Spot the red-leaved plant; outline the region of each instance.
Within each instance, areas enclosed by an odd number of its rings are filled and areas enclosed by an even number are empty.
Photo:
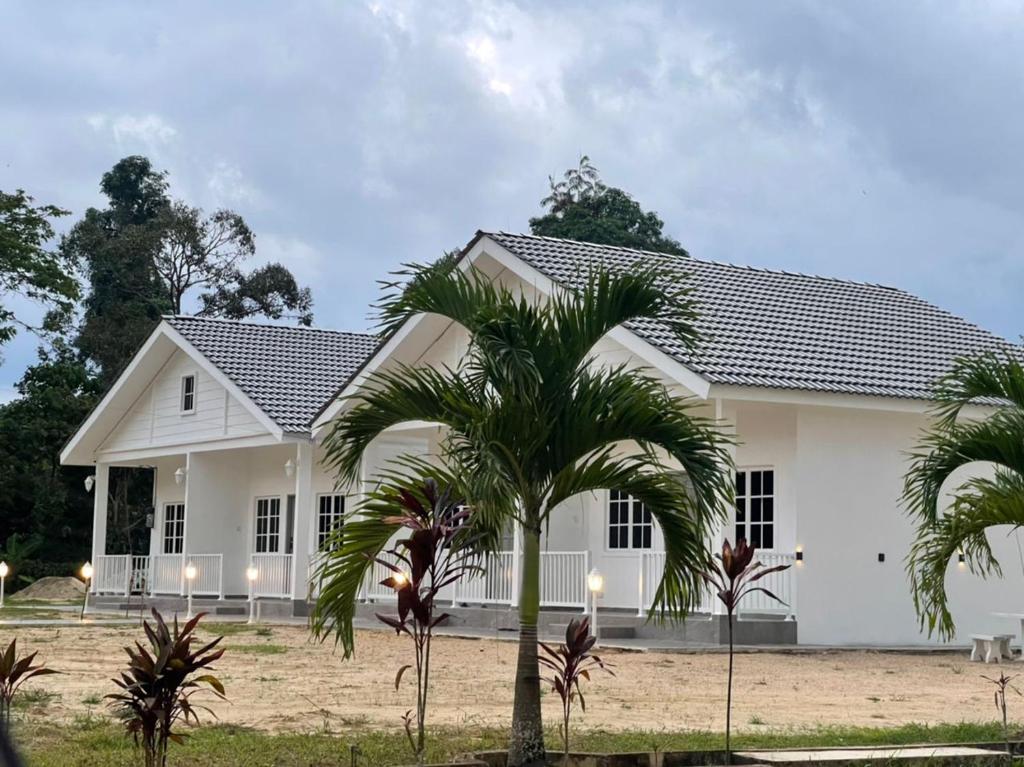
[[[207,689],[219,698],[224,699],[224,687],[217,677],[209,673],[196,673],[213,670],[211,664],[220,659],[225,650],[216,648],[223,636],[194,650],[195,628],[205,613],[199,613],[179,629],[176,617],[171,628],[155,608],[151,611],[156,625],[144,621],[143,628],[150,645],[148,649],[136,641],[134,647],[124,648],[129,657],[129,667],[114,682],[121,691],[106,696],[116,716],[124,724],[126,731],[143,750],[146,767],[166,767],[168,742],[182,743],[183,735],[174,729],[178,722],[198,724],[198,711],[214,714],[208,707],[192,703],[194,693]]]
[[[755,584],[769,574],[785,570],[789,565],[767,567],[754,560],[756,549],[741,538],[734,549],[728,540],[724,540],[721,553],[717,554],[709,562],[707,570],[703,574],[704,581],[714,590],[726,609],[728,618],[728,640],[729,650],[727,699],[726,740],[725,744],[727,763],[731,763],[731,713],[734,653],[733,630],[735,612],[743,598],[751,593],[760,592],[785,605],[784,601],[764,587]]]
[[[375,561],[393,573],[380,584],[396,590],[398,616],[376,615],[379,620],[412,639],[415,650],[415,662],[400,667],[395,678],[395,689],[399,688],[403,675],[411,668],[415,669],[417,684],[415,718],[411,709],[403,717],[407,738],[418,763],[422,765],[425,755],[425,726],[428,694],[431,644],[434,628],[449,617],[448,613],[435,614],[435,601],[439,591],[457,582],[468,573],[481,570],[475,562],[474,540],[469,527],[470,509],[453,500],[450,489],[441,490],[435,479],[425,479],[420,486],[400,491],[395,515],[384,520],[392,525],[411,530],[409,537],[401,540],[388,553],[391,558],[375,557]],[[413,733],[413,720],[416,726],[415,737]]]
[[[6,650],[0,654],[0,724],[4,731],[9,731],[12,703],[22,684],[34,677],[59,673],[55,670],[47,668],[41,664],[33,665],[37,652],[19,658],[16,646],[16,639],[12,639]]]
[[[563,737],[564,761],[568,765],[570,746],[570,717],[573,706],[577,701],[585,713],[586,705],[581,686],[581,680],[590,680],[590,671],[599,669],[613,675],[609,665],[599,657],[590,653],[596,642],[596,637],[590,635],[590,617],[571,620],[566,629],[565,642],[555,647],[540,642],[541,652],[537,660],[552,673],[544,678],[561,699],[563,710],[561,733]]]

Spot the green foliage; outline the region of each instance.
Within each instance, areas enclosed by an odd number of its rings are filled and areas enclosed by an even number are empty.
[[[530,219],[530,231],[536,235],[633,248],[686,256],[686,251],[675,239],[663,234],[664,223],[655,212],[647,212],[623,190],[604,185],[597,170],[585,155],[580,158],[578,167],[568,169],[560,182],[549,176],[550,192],[540,203],[548,210],[544,215]]]
[[[19,188],[13,194],[0,191],[0,299],[5,300],[11,292],[39,303],[62,314],[69,314],[79,295],[79,287],[70,264],[66,258],[47,249],[46,245],[54,236],[51,220],[69,213],[52,205],[33,206],[33,199]],[[18,326],[38,330],[0,303],[0,346],[15,335]]]
[[[205,613],[200,613],[179,629],[176,617],[171,630],[158,611],[153,609],[154,626],[147,621],[143,626],[149,645],[148,649],[139,643],[125,649],[129,657],[129,667],[114,682],[121,691],[107,696],[111,707],[137,745],[142,747],[146,767],[166,767],[168,742],[182,743],[184,737],[175,728],[179,722],[198,724],[200,711],[212,712],[206,707],[193,703],[192,698],[200,691],[211,691],[219,698],[224,699],[224,687],[218,678],[210,673],[213,663],[223,656],[224,649],[215,649],[222,637],[193,650],[194,630]]]
[[[592,364],[594,346],[614,328],[632,321],[655,321],[669,327],[684,346],[696,344],[695,311],[684,276],[673,268],[675,259],[651,260],[632,271],[613,273],[601,267],[579,275],[572,289],[535,303],[473,269],[451,269],[450,265],[409,267],[379,306],[382,330],[391,332],[419,313],[435,314],[463,327],[471,342],[457,369],[399,366],[375,374],[335,420],[325,440],[326,460],[344,482],[355,480],[364,451],[382,431],[406,421],[429,421],[445,427],[440,459],[474,512],[474,527],[493,543],[512,524],[520,525],[524,535],[523,585],[520,591],[521,651],[513,726],[514,738],[530,739],[533,752],[542,751],[539,678],[536,663],[536,625],[539,608],[539,535],[556,507],[576,495],[616,488],[644,502],[666,535],[666,567],[655,596],[655,610],[672,618],[684,614],[699,602],[712,524],[725,519],[731,492],[727,443],[714,424],[693,414],[691,402],[677,396],[652,375],[622,366],[609,368]],[[332,625],[347,654],[352,652],[350,614],[344,614]],[[387,539],[369,532],[353,544],[375,556]],[[617,450],[623,442],[638,445],[638,452],[625,454]]]
[[[581,685],[582,680],[590,680],[591,671],[602,670],[614,675],[610,668],[600,657],[591,653],[598,638],[590,635],[590,618],[572,619],[566,628],[565,641],[556,647],[541,642],[542,653],[538,662],[550,672],[545,679],[562,701],[562,734],[565,760],[568,764],[570,749],[570,717],[574,704],[578,703],[582,711],[586,712],[586,704]]]
[[[62,467],[59,462],[59,451],[96,402],[100,385],[66,344],[57,341],[49,350],[42,351],[40,361],[28,369],[17,386],[20,397],[0,407],[0,540],[7,541],[16,533],[20,540],[47,541],[38,554],[56,562],[78,559],[87,550],[92,516],[92,500],[83,485],[85,477],[93,471],[87,467]]]
[[[215,725],[199,729],[175,752],[175,763],[181,767],[300,767],[352,767],[353,746],[356,754],[356,767],[384,767],[408,764],[408,752],[402,732],[361,730],[348,727],[339,736],[321,732],[271,734],[237,726]],[[802,730],[762,730],[737,734],[736,746],[743,749],[962,743],[1001,741],[1001,724],[994,722],[953,724],[910,724],[897,727],[863,727],[823,726]],[[29,725],[14,728],[18,743],[25,751],[30,767],[135,767],[138,760],[131,747],[106,719],[89,717],[70,723],[34,719]],[[577,748],[584,752],[609,753],[721,749],[722,734],[703,731],[634,730],[619,732],[588,730],[575,733]],[[468,753],[502,748],[507,735],[502,729],[481,727],[457,728],[432,728],[426,756],[433,763],[440,763]]]
[[[57,671],[47,668],[41,664],[34,664],[37,653],[33,653],[19,658],[15,638],[0,656],[0,724],[5,730],[9,730],[12,705],[23,684],[33,678],[58,673]]]
[[[992,353],[957,360],[950,372],[938,381],[935,388],[935,423],[912,455],[912,464],[905,478],[904,503],[917,524],[916,538],[906,562],[914,600],[922,625],[946,638],[952,637],[956,629],[949,608],[944,577],[950,561],[962,551],[969,570],[984,577],[1002,573],[985,534],[988,528],[1001,525],[1024,526],[1024,366],[1014,352]],[[939,506],[944,483],[960,467],[986,462],[995,466],[993,476],[968,479],[954,488],[952,507],[943,515]],[[991,413],[980,419],[962,420],[958,417],[966,406],[986,402],[995,406]]]

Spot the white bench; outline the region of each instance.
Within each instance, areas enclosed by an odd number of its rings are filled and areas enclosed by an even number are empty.
[[[1012,653],[1010,647],[1010,641],[1014,635],[989,635],[974,634],[970,635],[972,642],[971,661],[984,660],[985,664],[1005,658],[1012,659]]]

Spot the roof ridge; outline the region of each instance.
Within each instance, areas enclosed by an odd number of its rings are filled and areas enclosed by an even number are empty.
[[[566,243],[601,248],[605,248],[633,253],[681,259],[731,268],[818,280],[890,290],[916,297],[912,293],[893,285],[849,278],[772,268],[699,257],[689,254],[685,256],[622,246],[522,233],[507,232],[503,230],[492,232],[481,230],[484,235],[494,234],[560,243]]]
[[[190,321],[228,324],[249,327],[269,328],[286,330],[311,331],[341,335],[362,336],[369,338],[379,339],[378,335],[369,331],[359,331],[343,330],[316,326],[282,325],[269,322],[253,322],[248,320],[217,317],[205,317],[183,314],[167,314],[160,317],[166,321],[181,320]]]

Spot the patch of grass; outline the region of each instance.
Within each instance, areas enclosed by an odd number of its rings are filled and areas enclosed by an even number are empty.
[[[254,633],[258,630],[256,626],[242,622],[232,622],[208,623],[202,622],[198,629],[201,633],[216,636],[231,636]]]
[[[350,767],[352,745],[359,750],[358,766],[386,767],[411,762],[404,734],[398,731],[375,731],[351,729],[338,736],[317,732],[302,734],[272,735],[241,727],[212,725],[186,731],[191,735],[182,746],[173,746],[171,760],[176,767],[308,767]],[[110,720],[97,717],[80,717],[70,726],[39,720],[18,724],[14,735],[28,758],[28,767],[90,767],[101,764],[113,767],[135,767],[138,757],[128,737]],[[734,738],[735,748],[773,748],[993,741],[1001,738],[999,724],[962,723],[936,726],[912,725],[897,727],[826,727],[802,731],[739,732]],[[723,740],[721,733],[697,732],[628,732],[581,731],[573,736],[579,750],[603,752],[642,751],[709,750],[722,748]],[[508,732],[499,728],[466,728],[432,729],[427,760],[436,762],[474,751],[504,748]],[[557,734],[549,732],[550,747],[557,747]]]
[[[267,627],[260,627],[255,630],[256,636],[263,637],[267,637],[271,636],[273,632],[271,628]]]
[[[287,646],[274,644],[254,644],[250,645],[228,645],[225,652],[261,655],[277,655],[286,653],[288,650]]]
[[[102,701],[102,696],[98,694],[91,694],[82,699],[82,704],[87,705],[99,705]]]
[[[14,698],[12,702],[12,708],[19,710],[34,710],[45,709],[52,701],[60,699],[60,695],[56,693],[39,688],[30,688],[26,687],[19,692]]]

